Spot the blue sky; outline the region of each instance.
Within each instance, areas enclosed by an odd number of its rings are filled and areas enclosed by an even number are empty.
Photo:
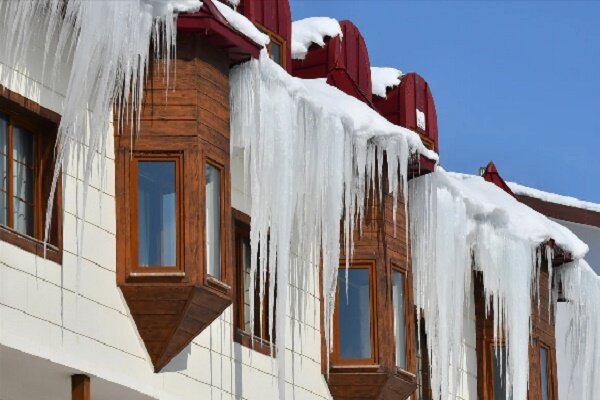
[[[432,88],[438,114],[441,162],[447,170],[473,173],[493,159],[504,178],[541,189],[600,203],[600,2],[457,2],[354,1],[320,0],[291,0],[293,20],[311,16],[330,16],[339,20],[350,19],[358,26],[366,39],[372,66],[394,66],[405,72],[417,72],[424,76]]]

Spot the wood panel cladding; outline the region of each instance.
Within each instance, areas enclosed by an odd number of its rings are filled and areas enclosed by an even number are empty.
[[[156,371],[160,370],[228,307],[232,301],[230,264],[231,244],[230,223],[231,217],[229,155],[229,58],[226,52],[208,44],[202,33],[180,32],[177,39],[177,58],[172,61],[169,76],[165,75],[164,63],[157,59],[151,65],[139,121],[139,135],[135,136],[126,120],[115,133],[117,224],[117,284],[121,289],[139,333],[145,345]],[[147,267],[135,265],[137,230],[135,192],[138,186],[132,186],[134,166],[138,159],[162,159],[177,161],[178,203],[177,267]],[[217,279],[207,274],[206,248],[205,189],[207,162],[220,170],[220,207],[221,278]]]
[[[412,284],[412,270],[408,251],[409,241],[404,201],[400,192],[396,212],[396,223],[394,227],[394,215],[393,198],[391,194],[384,194],[380,199],[377,193],[379,189],[377,184],[374,193],[370,193],[363,225],[354,231],[354,249],[353,260],[370,261],[375,265],[375,292],[375,304],[371,304],[374,314],[374,363],[367,365],[347,365],[336,363],[331,359],[329,371],[325,370],[327,364],[325,359],[326,349],[324,336],[322,339],[323,371],[334,399],[407,399],[416,389],[416,360],[414,316],[414,304]],[[406,297],[405,307],[406,335],[406,370],[397,369],[395,344],[392,287],[392,273],[394,269],[404,273],[406,281],[405,287]],[[340,263],[342,270],[345,263],[345,255],[342,251]],[[386,182],[382,191],[387,193]]]
[[[550,278],[547,270],[543,266],[539,278],[539,286],[532,297],[532,313],[531,320],[532,324],[529,349],[529,377],[528,400],[542,400],[542,391],[540,353],[542,346],[547,352],[548,399],[553,400],[558,399],[558,387],[556,357],[555,324],[554,308],[549,289],[551,285]],[[494,344],[493,333],[493,310],[489,311],[486,316],[483,281],[481,273],[474,273],[476,326],[477,382],[478,398],[482,400],[494,400],[493,385],[493,348]]]

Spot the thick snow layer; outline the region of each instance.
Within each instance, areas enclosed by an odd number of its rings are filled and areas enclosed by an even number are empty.
[[[298,287],[309,280],[290,276],[291,254],[298,254],[318,266],[321,253],[326,343],[331,346],[332,319],[340,252],[340,222],[344,214],[344,236],[347,255],[352,245],[351,232],[364,216],[365,195],[375,179],[388,179],[390,191],[396,199],[400,191],[406,190],[407,164],[411,153],[420,153],[437,160],[437,155],[425,148],[417,135],[411,131],[390,123],[365,104],[329,85],[323,79],[305,80],[292,77],[263,53],[260,61],[254,60],[236,67],[231,72],[231,147],[243,149],[246,175],[247,192],[251,193],[251,246],[253,258],[260,254],[261,271],[271,270],[270,276],[277,276],[277,287],[286,288],[291,278]],[[286,319],[283,314],[276,316],[276,327],[280,388],[283,397],[285,369]],[[287,311],[287,290],[280,290],[276,297],[276,313]],[[374,162],[386,152],[390,174],[384,178],[380,163]],[[260,276],[261,293],[266,292],[264,276]],[[269,292],[274,290],[274,280],[270,280]],[[303,268],[304,273],[308,275],[310,268]],[[264,258],[263,254],[269,254],[269,262]]]
[[[473,270],[482,271],[487,310],[494,310],[494,335],[497,340],[504,338],[509,349],[507,367],[507,382],[514,399],[526,399],[529,366],[528,357],[532,290],[536,290],[543,252],[552,260],[552,249],[541,245],[551,238],[578,259],[586,253],[588,247],[567,229],[520,203],[501,189],[477,176],[448,173],[439,168],[436,172],[411,180],[409,186],[410,231],[411,235],[415,304],[424,314],[431,362],[433,398],[447,399],[450,387],[459,388],[461,359],[463,352],[463,324],[455,324],[462,319]]]
[[[600,212],[600,204],[581,200],[573,197],[556,194],[543,191],[525,186],[512,182],[507,182],[508,186],[516,194],[536,198],[548,202],[572,207],[584,209],[597,212]]]
[[[48,210],[52,209],[53,194],[61,164],[65,170],[70,159],[84,162],[83,205],[85,201],[94,158],[97,153],[105,154],[105,142],[115,102],[120,117],[125,115],[133,119],[141,107],[144,79],[150,54],[150,44],[154,43],[153,51],[160,58],[165,60],[164,67],[168,70],[170,58],[176,42],[176,13],[197,11],[203,4],[197,0],[125,0],[119,1],[42,0],[38,1],[0,1],[0,37],[9,38],[3,51],[10,65],[20,65],[27,51],[35,46],[33,32],[42,31],[44,66],[51,71],[50,81],[56,77],[58,63],[67,60],[71,61],[68,81],[62,107],[56,149],[57,158]],[[78,227],[78,244],[83,234]],[[46,238],[51,218],[47,218]],[[85,207],[81,212],[82,221],[85,216]],[[53,57],[56,62],[48,62]]]
[[[567,301],[558,304],[556,320],[556,342],[559,398],[566,400],[590,400],[597,399],[600,392],[600,381],[597,376],[600,369],[600,315],[598,311],[600,307],[600,279],[585,260],[579,260],[561,267],[557,271],[557,276],[562,287],[562,295]]]
[[[373,94],[383,98],[387,97],[387,91],[389,88],[393,88],[399,85],[403,74],[401,71],[395,68],[385,67],[371,67],[372,91]]]
[[[334,19],[326,17],[312,17],[292,22],[292,45],[291,50],[293,59],[304,59],[309,48],[313,43],[323,47],[325,44],[325,37],[335,37],[343,35],[339,22]]]
[[[217,0],[213,0],[213,2],[219,11],[233,28],[251,39],[256,43],[264,47],[268,44],[270,40],[269,36],[258,30],[254,24],[243,15],[235,11],[225,4]]]

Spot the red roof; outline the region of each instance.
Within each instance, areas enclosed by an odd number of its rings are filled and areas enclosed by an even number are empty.
[[[216,47],[222,48],[228,53],[231,64],[236,64],[250,59],[251,57],[258,58],[262,47],[251,39],[232,27],[218,10],[211,0],[203,0],[203,6],[198,12],[190,14],[183,14],[178,17],[177,24],[178,31],[194,31],[204,33],[208,41]]]
[[[327,78],[328,83],[372,106],[372,88],[369,55],[365,40],[356,26],[349,20],[340,22],[343,34],[343,40],[338,37],[326,39],[326,45],[322,48],[315,44],[311,46],[304,60],[292,60],[292,74],[297,77],[309,79],[318,78]]]
[[[494,163],[490,161],[483,172],[482,177],[487,181],[492,183],[500,188],[512,196],[516,197],[515,195],[500,175]]]
[[[431,143],[424,143],[438,154],[439,152],[437,115],[434,100],[429,85],[421,76],[416,73],[410,73],[402,76],[400,85],[388,91],[386,99],[374,95],[373,102],[375,109],[392,123],[408,128],[420,134],[425,140]],[[417,112],[424,113],[425,120],[420,123],[417,120]]]

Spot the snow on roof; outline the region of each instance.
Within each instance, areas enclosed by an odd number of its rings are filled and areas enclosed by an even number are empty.
[[[342,30],[338,21],[332,18],[326,17],[312,17],[292,22],[292,45],[291,50],[293,59],[304,59],[309,48],[314,43],[322,47],[326,44],[324,41],[326,37],[330,37],[343,36]]]
[[[256,27],[251,21],[244,16],[218,0],[213,0],[213,2],[219,11],[232,27],[238,31],[251,39],[256,43],[264,47],[268,44],[270,40],[269,36],[263,33],[259,30]]]
[[[401,71],[395,68],[385,67],[371,67],[372,91],[373,94],[383,98],[385,98],[387,94],[387,89],[395,87],[399,85],[403,74]]]
[[[596,212],[600,212],[600,204],[581,200],[576,198],[543,191],[533,188],[525,186],[512,182],[507,182],[508,185],[515,194],[526,196],[538,199],[547,202],[583,209]]]
[[[453,194],[462,197],[470,210],[477,220],[484,220],[496,227],[504,227],[512,234],[522,239],[526,239],[534,245],[543,243],[550,239],[554,239],[556,243],[564,250],[570,252],[575,259],[582,258],[589,250],[588,246],[567,228],[551,220],[547,217],[522,203],[495,185],[485,181],[482,177],[471,175],[447,172],[445,182],[447,187],[451,190]]]

